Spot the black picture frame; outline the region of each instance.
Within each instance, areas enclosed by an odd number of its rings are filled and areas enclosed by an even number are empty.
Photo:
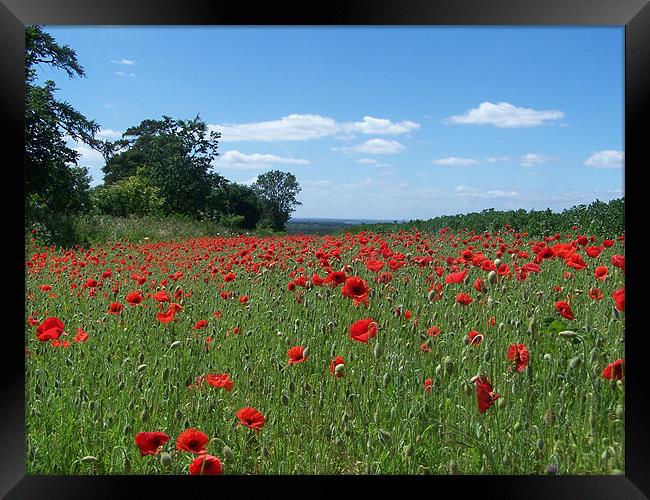
[[[641,254],[644,209],[639,170],[643,158],[642,121],[650,93],[650,0],[413,0],[406,2],[355,0],[304,3],[300,5],[196,0],[94,0],[0,0],[0,82],[0,97],[3,135],[8,139],[2,155],[4,193],[2,214],[7,230],[3,309],[10,325],[3,333],[5,372],[1,380],[2,406],[0,432],[0,493],[7,498],[112,498],[144,489],[151,496],[170,491],[174,485],[195,496],[201,490],[222,495],[224,483],[239,490],[237,494],[248,494],[250,487],[287,494],[313,495],[312,481],[332,480],[330,495],[349,494],[343,487],[388,483],[415,482],[436,496],[439,485],[454,489],[454,494],[475,493],[481,497],[516,498],[642,498],[650,496],[650,435],[647,424],[650,420],[650,401],[645,380],[643,338],[646,334],[641,311],[644,260]],[[285,477],[221,477],[216,484],[188,477],[74,476],[25,476],[25,387],[23,320],[19,302],[25,300],[19,284],[24,284],[24,229],[13,193],[24,193],[24,50],[24,26],[33,24],[50,25],[477,25],[560,25],[625,26],[625,156],[631,170],[625,169],[626,201],[626,249],[629,259],[626,287],[631,288],[626,311],[626,393],[625,476],[508,476],[345,477]]]

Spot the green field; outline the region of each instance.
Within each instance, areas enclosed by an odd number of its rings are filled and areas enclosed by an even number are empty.
[[[618,291],[624,288],[624,239],[618,233],[582,238],[580,230],[538,239],[506,229],[488,232],[396,230],[386,232],[313,236],[202,238],[146,244],[112,243],[68,250],[46,247],[28,248],[26,272],[26,359],[27,474],[188,474],[197,454],[177,449],[177,438],[188,427],[207,434],[206,454],[220,458],[223,474],[614,474],[624,472],[624,380],[603,376],[608,364],[624,358],[624,305]],[[142,455],[134,439],[141,432],[162,432],[170,438],[150,454]],[[238,424],[237,411],[254,406],[266,419],[259,430]],[[350,325],[370,317],[377,332],[365,343],[351,338]],[[519,372],[507,355],[511,344],[524,344],[530,360]],[[234,383],[230,391],[199,378],[226,373]],[[294,345],[308,348],[303,361],[291,364],[288,352]],[[493,396],[479,395],[480,381],[491,381]],[[557,302],[567,302],[574,316],[560,314]],[[344,366],[331,374],[330,364],[339,355]],[[473,301],[466,306],[458,302],[458,293],[467,293]],[[479,411],[479,398],[494,400],[484,412]],[[353,277],[359,277],[370,291],[355,289]],[[478,332],[483,341],[468,342],[468,332]],[[135,306],[126,299],[134,292],[143,299]],[[337,285],[334,272],[342,272],[348,280]],[[118,302],[124,310],[109,313],[111,304]],[[51,316],[60,319],[63,329],[54,328]],[[163,289],[170,301],[159,302]],[[474,288],[478,277],[485,285]]]

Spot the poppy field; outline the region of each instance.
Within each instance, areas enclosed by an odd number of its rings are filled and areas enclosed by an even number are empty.
[[[211,237],[159,243],[116,243],[67,249],[34,245],[26,256],[25,363],[27,474],[619,474],[624,472],[624,338],[624,235],[584,236],[579,229],[539,238],[506,227],[496,232],[397,230],[393,232],[325,235]]]

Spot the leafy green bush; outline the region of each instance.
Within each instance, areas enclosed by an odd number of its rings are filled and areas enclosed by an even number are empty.
[[[161,195],[159,189],[151,185],[142,177],[134,175],[113,184],[97,187],[92,192],[91,197],[94,208],[104,214],[120,217],[126,217],[132,215],[148,215],[160,212],[165,203],[165,199]]]

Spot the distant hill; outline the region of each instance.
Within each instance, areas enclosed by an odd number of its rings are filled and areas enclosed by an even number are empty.
[[[287,223],[287,234],[328,234],[337,232],[356,225],[365,224],[380,224],[402,222],[397,220],[384,220],[362,219],[343,219],[321,218],[292,218]]]

